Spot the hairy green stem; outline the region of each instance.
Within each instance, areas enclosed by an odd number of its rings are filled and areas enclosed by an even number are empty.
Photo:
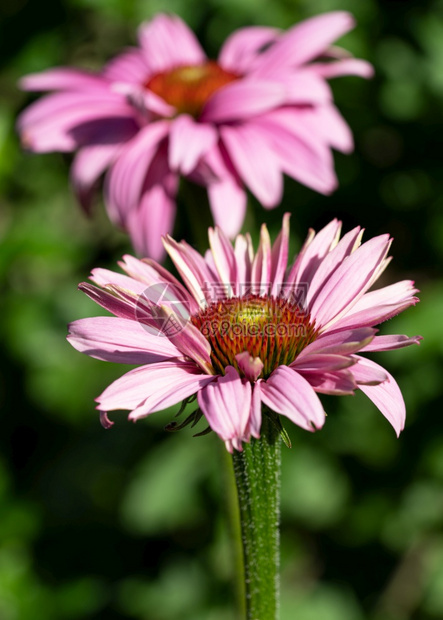
[[[277,620],[279,597],[279,532],[280,498],[279,494],[281,461],[281,440],[279,428],[268,416],[264,414],[260,440],[252,439],[249,444],[245,444],[242,453],[234,450],[233,459],[240,511],[245,571],[247,620]]]

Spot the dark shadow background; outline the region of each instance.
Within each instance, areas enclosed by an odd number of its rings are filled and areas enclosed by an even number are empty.
[[[376,66],[376,78],[368,82],[351,76],[332,81],[336,100],[355,135],[355,154],[335,156],[340,187],[332,197],[323,197],[287,179],[283,206],[266,213],[252,200],[247,227],[256,235],[263,220],[276,236],[284,210],[292,211],[292,249],[296,251],[310,227],[318,229],[335,216],[343,220],[345,232],[358,223],[366,228],[366,239],[386,231],[394,236],[393,261],[383,278],[383,284],[414,277],[421,291],[421,303],[381,328],[387,333],[423,334],[422,346],[380,355],[379,359],[397,378],[407,403],[408,425],[398,441],[385,419],[364,396],[323,399],[329,415],[325,428],[314,436],[287,424],[294,448],[284,450],[282,492],[282,620],[431,620],[443,617],[443,439],[441,418],[443,330],[443,186],[442,162],[443,54],[443,1],[404,2],[313,0],[241,0],[222,2],[122,0],[4,0],[0,6],[0,299],[2,348],[0,374],[2,421],[0,464],[0,619],[5,620],[227,620],[234,617],[233,565],[225,519],[226,492],[221,442],[214,436],[193,439],[189,430],[172,436],[162,430],[175,411],[157,414],[135,425],[118,413],[112,430],[101,429],[92,400],[125,369],[79,355],[65,341],[67,322],[102,312],[76,289],[94,266],[111,266],[130,247],[125,236],[112,229],[99,202],[90,221],[78,209],[68,187],[69,156],[23,154],[14,131],[15,116],[32,98],[15,87],[19,76],[59,64],[95,68],[134,40],[137,24],[163,9],[179,13],[197,33],[208,53],[214,58],[223,40],[233,29],[255,23],[285,28],[305,17],[328,10],[347,9],[355,14],[359,26],[339,42],[357,56],[369,59]],[[183,214],[177,223],[176,237],[189,235]]]

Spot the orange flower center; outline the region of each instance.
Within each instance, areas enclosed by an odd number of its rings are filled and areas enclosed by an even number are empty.
[[[183,66],[167,71],[156,74],[149,79],[145,86],[169,104],[175,107],[178,113],[187,113],[193,116],[198,117],[208,99],[219,89],[233,81],[237,80],[240,76],[222,69],[215,61],[208,61],[201,65],[193,65]]]
[[[239,370],[235,355],[247,351],[253,358],[258,357],[264,364],[261,376],[266,379],[278,366],[290,364],[305,347],[316,339],[317,333],[308,313],[297,304],[283,298],[250,294],[214,302],[190,319],[211,344],[211,360],[215,371],[223,375],[228,364]]]

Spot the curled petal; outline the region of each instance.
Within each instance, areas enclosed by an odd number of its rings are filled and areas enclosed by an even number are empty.
[[[251,382],[255,382],[258,378],[262,370],[264,365],[260,358],[251,356],[247,351],[235,355],[235,358],[238,364],[239,368],[244,374],[246,378]]]

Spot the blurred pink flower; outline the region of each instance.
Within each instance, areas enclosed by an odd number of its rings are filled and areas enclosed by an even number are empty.
[[[369,78],[373,70],[367,62],[355,59],[330,44],[354,26],[354,20],[348,12],[331,12],[307,20],[284,32],[270,27],[247,27],[234,32],[224,43],[217,62],[208,60],[192,31],[176,16],[161,14],[139,28],[139,47],[127,50],[110,62],[97,74],[70,68],[57,68],[24,77],[20,87],[32,91],[57,91],[30,105],[19,117],[18,128],[24,146],[34,152],[77,151],[72,167],[72,185],[81,204],[89,210],[92,192],[98,178],[108,169],[105,181],[105,200],[110,219],[130,233],[136,252],[159,259],[163,253],[161,235],[172,231],[175,215],[175,200],[180,174],[206,186],[215,223],[231,238],[240,231],[246,207],[245,185],[265,208],[275,207],[282,198],[282,172],[319,192],[329,193],[337,186],[331,147],[348,153],[354,148],[351,132],[334,105],[327,79],[347,73]]]
[[[93,285],[84,282],[79,287],[95,301],[116,316],[81,319],[71,324],[68,339],[76,349],[98,359],[140,365],[110,385],[97,400],[103,425],[111,425],[106,412],[118,409],[132,410],[128,418],[136,420],[196,395],[199,409],[193,417],[204,414],[210,426],[226,443],[228,450],[242,450],[242,443],[260,435],[262,404],[310,432],[323,426],[325,414],[317,393],[348,394],[359,388],[373,401],[399,434],[405,422],[405,405],[398,385],[386,370],[358,353],[392,350],[419,342],[421,338],[401,335],[376,335],[375,325],[397,314],[418,301],[413,282],[406,280],[367,293],[389,262],[388,253],[391,241],[388,235],[378,236],[360,245],[362,231],[357,227],[339,240],[341,224],[335,219],[317,234],[311,230],[293,265],[287,270],[289,230],[289,214],[285,214],[281,232],[272,247],[266,226],[262,226],[260,244],[255,255],[249,236],[236,236],[234,248],[220,229],[209,229],[210,250],[203,257],[184,241],[178,243],[169,237],[164,240],[166,250],[180,274],[183,284],[157,263],[125,256],[121,266],[127,275],[96,268],[92,273]]]

